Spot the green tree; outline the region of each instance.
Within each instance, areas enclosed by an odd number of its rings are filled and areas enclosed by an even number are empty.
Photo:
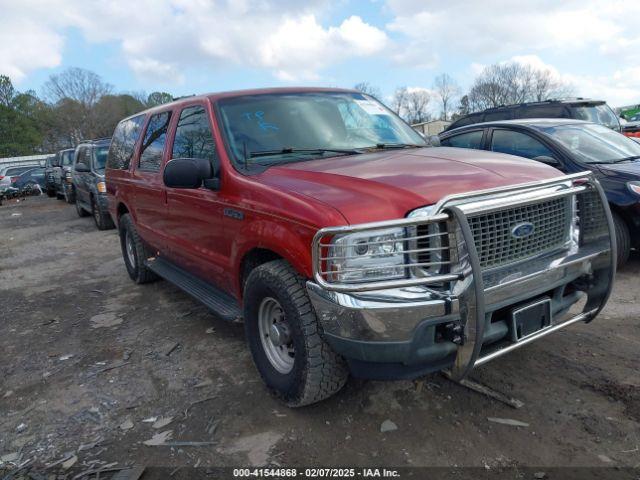
[[[173,96],[166,92],[162,92],[156,91],[149,94],[146,104],[148,108],[164,104],[173,101]]]
[[[16,92],[11,81],[9,77],[5,75],[0,75],[0,104],[6,107],[10,107]]]
[[[42,141],[42,136],[35,122],[30,118],[11,108],[4,105],[0,105],[0,157],[7,157],[33,154],[38,151]]]

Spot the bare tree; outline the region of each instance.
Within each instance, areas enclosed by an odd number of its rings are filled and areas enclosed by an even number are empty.
[[[430,95],[426,89],[410,89],[406,87],[397,87],[392,98],[390,108],[409,123],[412,124],[423,122],[430,119],[428,108],[430,100]]]
[[[76,101],[85,107],[90,107],[96,104],[102,96],[112,93],[113,87],[105,82],[95,73],[81,68],[71,67],[59,74],[51,75],[44,86],[46,96],[54,103],[66,98]]]
[[[382,97],[381,92],[379,88],[370,84],[369,82],[363,81],[365,82],[360,82],[353,86],[354,89],[379,99]]]
[[[474,82],[467,96],[470,110],[477,111],[502,105],[544,100],[554,97],[561,97],[570,95],[573,90],[572,86],[559,79],[554,78],[553,74],[548,70],[536,69],[528,65],[524,65],[515,62],[500,64],[496,64],[486,67]]]
[[[406,110],[406,119],[409,124],[414,124],[424,122],[430,119],[428,108],[430,100],[430,94],[425,90],[412,90],[407,93]]]
[[[407,87],[398,87],[394,92],[391,102],[390,108],[398,114],[403,117],[406,107],[408,92]]]
[[[443,73],[435,78],[434,83],[434,90],[442,105],[442,119],[446,121],[449,119],[449,114],[452,108],[452,104],[455,99],[460,93],[460,89],[458,85],[452,77],[445,73]]]

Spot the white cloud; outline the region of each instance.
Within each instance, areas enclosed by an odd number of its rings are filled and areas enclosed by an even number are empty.
[[[12,73],[19,79],[32,70],[60,65],[62,50],[62,31],[69,26],[79,29],[87,40],[94,43],[113,42],[119,45],[125,61],[138,76],[171,83],[179,83],[184,80],[184,70],[188,68],[242,66],[267,69],[279,78],[291,81],[315,79],[329,66],[353,57],[364,57],[380,53],[387,45],[388,39],[385,31],[365,23],[359,16],[350,16],[337,25],[325,26],[319,21],[326,7],[324,1],[296,2],[292,0],[228,0],[216,3],[203,0],[140,0],[132,4],[130,0],[91,1],[73,0],[27,0],[8,5],[0,18],[0,38],[5,37],[0,55],[0,71]],[[27,20],[35,24],[29,29],[9,28]],[[31,38],[35,46],[48,45],[44,51],[28,47]],[[0,5],[10,0],[0,0]]]

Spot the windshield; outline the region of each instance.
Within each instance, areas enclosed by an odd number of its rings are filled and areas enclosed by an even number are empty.
[[[70,150],[62,152],[62,165],[65,166],[69,166],[73,164],[74,152],[74,150]]]
[[[636,122],[640,121],[640,113],[632,116],[627,120],[631,122]]]
[[[578,155],[579,159],[586,163],[612,163],[636,157],[640,158],[640,145],[621,134],[611,130],[601,125],[591,124],[575,124],[541,128],[539,129],[550,135],[573,152]]]
[[[392,112],[373,98],[359,93],[341,92],[311,92],[303,93],[253,95],[220,100],[219,105],[220,115],[232,158],[238,167],[251,166],[256,164],[269,166],[281,163],[355,153],[354,150],[382,147],[386,145],[396,145],[426,146],[424,139]]]
[[[620,130],[620,125],[617,116],[609,106],[605,104],[598,105],[576,106],[571,107],[574,113],[573,118],[587,121],[604,125],[615,130]]]
[[[93,154],[94,170],[102,173],[105,169],[109,148],[108,144],[104,146],[100,146],[93,149]]]

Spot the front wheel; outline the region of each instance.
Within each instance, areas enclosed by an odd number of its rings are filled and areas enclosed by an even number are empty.
[[[276,260],[257,267],[250,274],[246,282],[244,293],[244,313],[246,337],[256,366],[266,385],[291,407],[298,407],[314,403],[329,397],[341,389],[348,377],[348,371],[344,359],[335,353],[321,336],[318,322],[307,294],[304,281],[285,260]]]

